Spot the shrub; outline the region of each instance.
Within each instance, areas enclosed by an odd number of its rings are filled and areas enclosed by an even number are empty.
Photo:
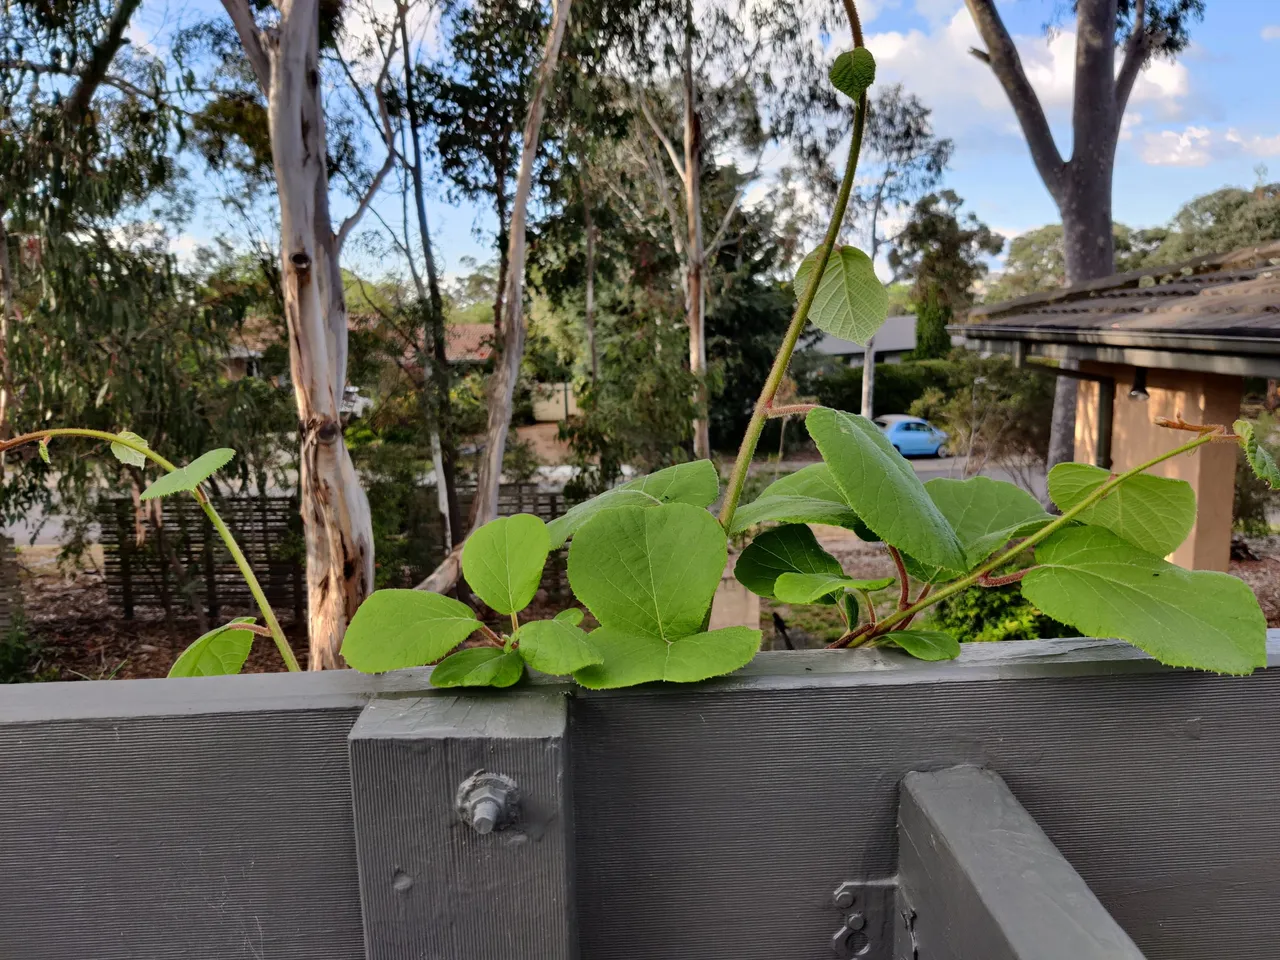
[[[1275,494],[1265,481],[1256,476],[1246,460],[1242,449],[1237,451],[1238,459],[1233,508],[1234,529],[1238,532],[1250,536],[1266,536],[1272,531],[1267,509],[1275,502]],[[1255,422],[1256,434],[1273,455],[1280,453],[1279,445],[1270,441],[1276,434],[1276,414],[1261,413]]]
[[[930,388],[945,389],[952,379],[951,360],[923,360],[876,364],[874,409],[876,414],[905,414]],[[801,384],[801,393],[815,395],[819,404],[857,413],[861,408],[862,367],[819,366],[810,371]]]
[[[988,588],[973,586],[937,604],[932,619],[932,624],[965,642],[986,642],[1041,639],[1069,636],[1077,636],[1079,632],[1043,614],[1023,597],[1017,585]]]
[[[30,635],[25,620],[20,616],[16,616],[11,622],[8,628],[0,637],[0,683],[7,684],[28,682],[37,678],[38,667],[43,651],[42,645]]]

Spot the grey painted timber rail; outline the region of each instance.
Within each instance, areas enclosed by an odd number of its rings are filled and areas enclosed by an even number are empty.
[[[1003,808],[1043,856],[1060,855],[1046,888],[1106,937],[1120,929],[1148,958],[1238,960],[1280,956],[1280,817],[1280,633],[1271,632],[1271,669],[1240,679],[1161,668],[1122,643],[1072,640],[966,646],[960,661],[934,666],[878,651],[764,654],[739,675],[694,687],[660,685],[597,694],[541,683],[495,696],[430,691],[425,669],[374,678],[348,673],[23,685],[0,690],[0,957],[21,960],[167,957],[339,960],[386,956],[438,960],[815,960],[846,948],[865,958],[978,956],[934,945],[926,938],[969,889],[983,891],[999,823],[944,818],[923,774],[966,765],[990,770],[1009,790]],[[899,816],[907,839],[926,829],[952,839],[953,870],[932,906],[920,895],[909,850],[900,850]],[[1021,915],[1006,902],[987,921],[1011,931]],[[900,938],[902,904],[915,911],[916,945]],[[867,923],[840,940],[860,896]]]

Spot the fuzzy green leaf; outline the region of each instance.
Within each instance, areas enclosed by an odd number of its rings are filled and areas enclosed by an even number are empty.
[[[1243,581],[1222,572],[1184,570],[1157,557],[1100,526],[1066,528],[1052,535],[1036,548],[1037,564],[1022,579],[1022,593],[1047,615],[1078,628],[1087,636],[1120,638],[1134,644],[1162,663],[1232,674],[1245,674],[1266,664],[1266,620],[1252,591]]]
[[[866,525],[880,538],[921,562],[960,572],[966,567],[965,552],[954,530],[930,497],[908,462],[897,452],[878,428],[866,418],[821,407],[809,412],[805,423],[844,498]]]
[[[235,628],[241,624],[254,624],[255,617],[240,617],[233,620],[206,633],[191,643],[174,662],[167,676],[171,678],[182,677],[214,676],[239,674],[250,652],[255,636],[252,631]]]
[[[727,555],[725,534],[714,517],[701,507],[678,503],[646,508],[630,506],[602,511],[575,534],[568,557],[568,576],[575,595],[602,624],[631,634],[671,640],[699,631],[725,567]]]
[[[683,503],[706,508],[719,497],[719,474],[711,460],[702,460],[689,463],[679,464],[628,482],[575,506],[547,526],[552,549],[559,548],[589,520],[604,510],[624,506],[654,507],[664,503]]]
[[[1164,556],[1173,552],[1188,536],[1197,516],[1194,489],[1185,481],[1141,474],[1126,480],[1100,500],[1077,515],[1076,519],[1086,524],[1104,527],[1126,540],[1157,556]],[[1048,474],[1048,490],[1053,501],[1064,511],[1075,507],[1112,477],[1105,469],[1081,463],[1060,463]]]
[[[347,628],[342,645],[342,654],[349,666],[366,673],[377,673],[423,665],[439,660],[481,626],[470,607],[457,600],[430,592],[408,589],[385,589],[372,593],[358,609]]]
[[[44,463],[49,464],[51,463],[49,451],[49,442],[48,438],[44,438],[38,442],[38,451],[40,458]]]
[[[874,83],[876,72],[875,59],[866,47],[858,47],[851,51],[843,52],[837,56],[829,71],[829,78],[836,89],[852,99],[856,100]]]
[[[759,523],[770,521],[781,521],[797,523],[822,523],[852,529],[862,540],[878,540],[845,501],[826,464],[820,463],[808,466],[769,485],[756,500],[736,510],[731,526],[731,533],[738,533]]]
[[[921,630],[904,630],[889,633],[885,637],[917,660],[938,661],[954,659],[960,655],[960,643],[946,632]]]
[[[493,520],[471,534],[466,541],[462,553],[462,570],[468,584],[487,605],[497,612],[508,615],[524,609],[532,600],[537,591],[550,548],[550,541],[546,525],[537,517],[526,513]]]
[[[843,572],[840,563],[820,546],[810,528],[801,524],[788,524],[768,531],[755,538],[740,555],[735,565],[734,573],[739,582],[758,595],[770,598],[774,597],[774,585],[780,575],[787,573],[802,573],[840,576]]]
[[[495,647],[472,647],[457,652],[448,657],[432,669],[430,681],[433,686],[444,688],[457,687],[509,687],[520,680],[524,671],[524,662],[517,653],[504,651]]]
[[[853,246],[843,246],[833,250],[820,282],[809,313],[809,320],[822,330],[837,337],[864,345],[882,326],[887,316],[888,292],[875,273],[871,258]],[[801,296],[806,287],[820,251],[815,251],[804,259],[797,271],[794,283],[797,299]]]
[[[804,604],[818,602],[835,603],[841,590],[850,589],[871,591],[883,589],[895,583],[895,578],[891,577],[872,580],[858,580],[842,575],[791,573],[784,573],[777,578],[774,589],[777,599],[785,603]]]
[[[761,640],[761,631],[743,627],[730,627],[683,637],[668,643],[657,637],[640,635],[608,627],[601,627],[589,635],[592,644],[604,656],[603,664],[584,668],[575,673],[575,680],[589,689],[607,689],[660,680],[672,682],[696,682],[729,673],[749,663],[758,651]]]
[[[147,459],[145,455],[121,443],[111,442],[110,449],[113,455],[121,462],[135,467],[144,467]],[[121,439],[128,440],[139,446],[149,447],[144,438],[130,431],[121,431],[118,435]]]
[[[1272,490],[1280,489],[1280,467],[1270,452],[1259,442],[1254,424],[1244,420],[1236,420],[1233,426],[1233,432],[1240,437],[1247,461],[1257,477],[1265,481]]]
[[[1033,496],[1013,484],[984,477],[962,480],[938,478],[924,484],[927,493],[954,530],[964,550],[969,568],[976,566],[1011,539],[1027,536],[1054,520]]]
[[[556,614],[554,618],[555,620],[567,623],[571,626],[579,626],[582,622],[584,618],[584,612],[579,608],[569,608]]]
[[[558,675],[566,675],[590,665],[603,663],[603,658],[590,642],[587,634],[575,625],[557,618],[550,620],[529,622],[520,627],[515,636],[520,656],[533,668],[543,673]]]
[[[233,459],[236,455],[234,450],[227,448],[219,448],[204,454],[188,465],[159,477],[144,490],[139,499],[148,500],[181,492],[194,492],[203,481],[207,479]]]

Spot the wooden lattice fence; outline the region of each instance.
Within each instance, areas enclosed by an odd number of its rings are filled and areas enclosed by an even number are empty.
[[[146,522],[143,540],[139,545],[133,500],[113,497],[99,505],[99,518],[109,601],[131,619],[139,608],[163,609],[168,615],[202,606],[211,619],[254,610],[253,600],[236,566],[201,509],[185,497],[162,500],[162,521],[158,528]],[[216,505],[248,558],[278,616],[301,617],[306,606],[305,557],[297,500],[286,496],[221,497]],[[378,580],[380,586],[409,587],[421,581],[443,557],[443,535],[435,508],[435,488],[425,488],[414,493],[412,508],[405,510],[395,530],[380,532],[384,548]],[[530,513],[549,521],[568,509],[563,494],[541,490],[529,483],[501,487],[499,502],[499,516]],[[542,588],[557,599],[568,595],[565,551],[554,552],[544,574]],[[473,493],[465,491],[461,498],[464,515],[469,508]]]

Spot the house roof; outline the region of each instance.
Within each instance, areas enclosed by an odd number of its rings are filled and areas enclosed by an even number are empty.
[[[487,361],[493,352],[493,325],[485,323],[449,325],[446,329],[446,353],[449,363]],[[232,358],[260,357],[267,346],[281,341],[281,325],[267,317],[251,315],[230,338],[228,356]],[[352,330],[364,330],[377,329],[377,316],[369,314],[349,313],[347,326]],[[405,346],[405,357],[411,359],[417,354],[414,348]]]
[[[494,328],[492,324],[484,323],[454,324],[446,328],[446,350],[448,362],[483,362],[489,359],[493,351]]]
[[[949,327],[953,337],[972,349],[1035,355],[1258,376],[1280,376],[1280,246],[1279,242],[1189,260],[1175,265],[1147,268],[974,309],[967,314],[967,322]]]
[[[876,354],[899,353],[914,350],[916,343],[916,316],[911,314],[888,317],[883,326],[874,336]],[[865,347],[855,342],[825,334],[809,349],[816,353],[833,356],[862,356],[865,352]]]

